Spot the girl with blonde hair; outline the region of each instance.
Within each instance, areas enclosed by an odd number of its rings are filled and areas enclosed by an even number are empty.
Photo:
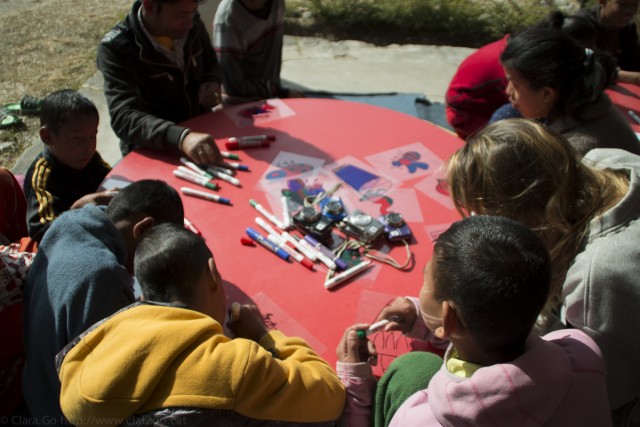
[[[616,424],[633,420],[640,423],[640,363],[640,339],[633,325],[639,325],[640,289],[640,162],[640,157],[619,149],[593,149],[582,159],[565,137],[532,120],[513,119],[495,122],[470,138],[465,145],[454,154],[448,163],[448,174],[451,196],[457,210],[464,216],[475,214],[501,215],[525,224],[541,237],[550,253],[554,275],[550,293],[539,321],[539,331],[544,332],[559,327],[553,320],[584,330],[599,344],[607,365],[609,398]]]

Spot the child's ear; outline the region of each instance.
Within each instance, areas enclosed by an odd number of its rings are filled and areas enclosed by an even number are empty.
[[[216,292],[219,286],[221,285],[220,280],[220,276],[217,270],[217,268],[214,260],[212,256],[208,260],[208,271],[209,275],[214,279],[211,282],[211,288],[212,292]]]
[[[149,230],[155,223],[155,220],[151,217],[148,216],[134,224],[132,232],[134,240],[137,241],[145,231]]]
[[[443,301],[442,306],[442,326],[436,330],[436,337],[449,340],[453,336],[459,335],[464,332],[465,329],[463,324],[457,313],[455,306],[448,301]],[[437,332],[441,330],[439,335]]]
[[[41,139],[46,145],[50,145],[51,143],[51,138],[50,131],[46,126],[42,126],[39,130],[39,134]]]

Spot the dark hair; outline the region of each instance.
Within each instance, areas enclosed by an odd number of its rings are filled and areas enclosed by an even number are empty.
[[[576,15],[567,16],[563,11],[555,10],[550,13],[531,28],[553,29],[560,30],[572,38],[583,47],[594,49],[595,44],[596,34],[596,28],[587,18]]]
[[[184,220],[184,214],[183,205],[178,192],[162,180],[141,180],[132,183],[119,191],[110,202],[106,210],[106,214],[113,223],[120,221],[135,213],[145,213],[154,218],[156,223],[161,223],[168,222],[182,225]]]
[[[505,217],[480,215],[466,218],[453,224],[447,231],[440,235],[435,243],[432,268],[435,291],[434,295],[437,301],[452,301],[466,328],[485,351],[509,354],[522,348],[547,298],[551,279],[551,268],[549,256],[544,244],[531,229]]]
[[[157,4],[157,9],[156,11],[158,14],[161,10],[164,4],[174,4],[179,2],[182,0],[155,0]],[[193,2],[198,4],[199,5],[204,3],[208,0],[193,0]]]
[[[146,300],[169,303],[176,299],[190,299],[193,295],[194,287],[203,271],[208,266],[207,262],[212,256],[211,252],[202,238],[187,230],[182,225],[165,223],[153,227],[142,236],[137,246],[134,261],[134,274],[142,290],[142,294]]]
[[[579,119],[582,107],[587,107],[599,98],[603,93],[604,89],[612,83],[615,77],[615,60],[606,53],[588,50],[581,46],[572,38],[560,30],[537,28],[531,28],[509,39],[506,47],[500,58],[503,66],[515,70],[535,90],[550,86],[558,92],[558,101],[550,115],[551,120],[557,116],[565,114]]]
[[[93,102],[75,90],[66,89],[50,93],[43,101],[40,114],[40,125],[48,128],[52,133],[58,133],[63,125],[70,119],[75,119],[82,116],[87,117],[95,117],[99,119],[99,114],[97,109]]]

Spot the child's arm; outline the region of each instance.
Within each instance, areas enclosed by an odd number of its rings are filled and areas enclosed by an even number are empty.
[[[88,204],[101,205],[108,205],[111,200],[117,192],[117,190],[108,190],[104,191],[93,193],[88,194],[82,197],[75,202],[73,204],[69,209],[78,209]]]
[[[346,401],[341,421],[344,426],[370,426],[371,410],[376,381],[372,374],[370,362],[375,363],[377,355],[374,344],[365,338],[360,338],[356,331],[364,331],[370,325],[358,324],[350,327],[346,330],[337,348],[336,353],[338,361],[336,368],[338,375],[345,387],[347,394]]]

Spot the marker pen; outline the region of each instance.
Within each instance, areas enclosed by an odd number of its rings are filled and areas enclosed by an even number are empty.
[[[173,173],[176,177],[207,188],[214,190],[218,189],[218,185],[204,177],[198,177],[194,175],[190,175],[183,172],[179,170],[174,170]]]
[[[204,178],[208,180],[211,178],[198,174],[189,168],[182,166],[178,166],[176,170],[177,170],[184,173],[185,174],[193,176],[197,178]]]
[[[228,138],[228,141],[233,142],[255,141],[274,141],[276,136],[272,135],[253,135],[251,136],[232,137]]]
[[[262,228],[266,233],[275,235],[279,235],[279,233],[270,225],[264,220],[260,217],[256,217],[255,220],[256,224]]]
[[[185,166],[197,174],[203,176],[207,177],[207,178],[212,180],[213,176],[209,174],[193,162],[184,157],[180,157],[180,162]]]
[[[285,261],[289,261],[289,254],[268,240],[257,231],[255,229],[248,227],[246,230],[246,234],[252,239],[259,244],[272,252]]]
[[[223,204],[230,205],[232,204],[230,199],[222,197],[218,195],[209,193],[207,192],[201,191],[187,187],[181,187],[180,190],[185,195],[199,198]]]
[[[184,227],[195,234],[199,236],[202,236],[202,234],[196,226],[190,220],[185,217],[183,221],[184,223]]]
[[[628,110],[628,114],[636,123],[640,124],[640,117],[632,110]]]
[[[285,228],[281,221],[274,216],[274,215],[269,212],[261,205],[254,200],[250,199],[249,203],[259,212],[264,216],[273,224],[280,229],[284,229]]]
[[[363,338],[369,336],[378,331],[391,322],[398,322],[402,319],[398,316],[391,316],[387,319],[383,319],[370,325],[366,330],[361,330],[357,331],[358,337]]]
[[[285,227],[285,230],[289,228],[291,224],[290,211],[289,213],[288,199],[286,196],[282,195],[281,197],[281,201],[283,213],[283,219],[282,221]]]
[[[224,167],[217,165],[209,165],[209,168],[211,168],[220,172],[224,174],[226,174],[230,176],[234,176],[236,173],[237,172],[233,169],[224,168]]]
[[[315,250],[323,254],[331,259],[335,264],[337,268],[341,270],[345,270],[348,268],[348,264],[337,256],[335,253],[311,236],[307,234],[304,238]]]
[[[294,239],[288,232],[284,231],[280,234],[286,241],[292,245],[299,251],[308,259],[313,262],[317,261],[317,256],[315,252],[309,250],[303,246],[299,244],[298,240]]]
[[[332,259],[321,252],[316,250],[308,241],[299,238],[298,243],[303,246],[308,250],[316,255],[317,259],[327,266],[331,270],[336,270],[336,264]]]
[[[238,155],[230,153],[224,151],[220,151],[221,155],[223,158],[235,160],[240,160],[240,158]]]
[[[275,234],[270,233],[267,237],[267,239],[289,254],[292,258],[301,264],[308,269],[313,270],[314,264],[299,253],[293,249],[289,247],[281,237]]]
[[[241,184],[239,180],[238,179],[226,174],[222,173],[217,170],[210,167],[208,167],[207,170],[210,173],[215,177],[225,181],[236,186],[241,186]]]
[[[336,275],[330,279],[326,281],[324,285],[325,289],[329,289],[346,280],[352,277],[365,270],[371,266],[371,261],[366,260]]]
[[[237,170],[244,171],[250,171],[249,166],[245,165],[235,162],[227,162],[228,165]]]
[[[250,148],[270,147],[270,141],[266,140],[249,140],[247,141],[229,141],[225,142],[225,147],[229,150],[236,150]]]

